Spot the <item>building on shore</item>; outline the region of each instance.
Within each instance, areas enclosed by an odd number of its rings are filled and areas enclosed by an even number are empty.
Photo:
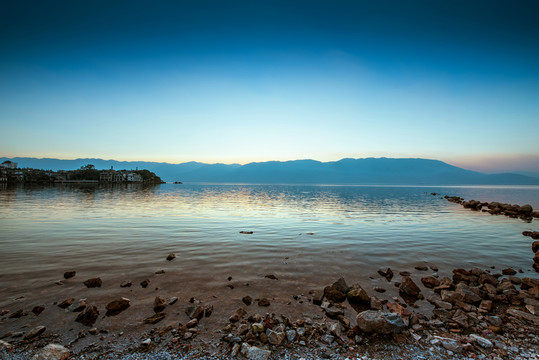
[[[7,160],[3,162],[0,165],[1,168],[14,170],[17,169],[18,163],[10,161],[11,160]]]
[[[104,183],[123,182],[142,182],[143,180],[142,176],[135,172],[124,170],[116,171],[112,169],[110,170],[105,170],[101,171],[99,177],[99,181]]]

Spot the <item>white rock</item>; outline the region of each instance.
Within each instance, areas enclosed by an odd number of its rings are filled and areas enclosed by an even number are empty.
[[[489,349],[493,347],[493,346],[492,342],[487,339],[484,338],[474,334],[471,334],[470,337],[474,339],[477,343],[480,346],[484,348]]]
[[[241,354],[247,358],[249,360],[267,360],[271,354],[271,351],[258,348],[258,347],[248,345],[247,343],[243,343],[241,349]]]
[[[10,351],[12,349],[12,345],[9,343],[5,341],[1,340],[0,341],[0,349],[2,349]]]
[[[69,358],[70,352],[68,349],[61,345],[57,344],[49,344],[40,350],[38,352],[31,360],[65,360]]]

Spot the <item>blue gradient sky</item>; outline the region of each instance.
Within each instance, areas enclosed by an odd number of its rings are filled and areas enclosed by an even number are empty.
[[[239,162],[309,158],[323,161],[371,156],[434,158],[471,169],[486,171],[524,170],[539,171],[539,5],[534,1],[288,1],[89,1],[21,1],[1,5],[0,18],[0,119],[3,130],[0,155],[67,158],[94,157],[119,160]]]

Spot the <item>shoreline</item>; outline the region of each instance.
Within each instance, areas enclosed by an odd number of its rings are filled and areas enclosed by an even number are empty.
[[[539,318],[539,280],[517,268],[461,269],[438,269],[435,264],[418,261],[415,266],[397,269],[379,268],[362,275],[351,285],[344,279],[335,278],[332,283],[268,274],[247,280],[226,274],[215,274],[213,281],[194,283],[190,279],[196,278],[196,269],[174,271],[162,270],[146,274],[150,284],[143,288],[141,280],[127,273],[102,275],[99,281],[74,267],[54,276],[63,280],[51,282],[34,293],[31,288],[20,290],[23,295],[2,301],[0,308],[0,355],[7,359],[26,359],[37,355],[49,344],[57,344],[69,351],[70,359],[167,359],[172,357],[199,358],[230,358],[237,355],[252,359],[305,358],[427,359],[464,358],[537,358]],[[158,267],[183,261],[170,253],[155,261]],[[533,251],[539,254],[539,247],[530,242]],[[121,287],[128,280],[132,281],[131,286]]]

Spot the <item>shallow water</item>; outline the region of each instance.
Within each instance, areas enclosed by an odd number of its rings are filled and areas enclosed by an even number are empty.
[[[531,239],[520,234],[525,230],[539,230],[537,223],[472,211],[429,194],[433,192],[484,201],[497,201],[532,205],[539,209],[539,187],[424,187],[336,186],[234,185],[184,185],[165,184],[156,186],[80,187],[8,188],[0,190],[0,289],[6,291],[38,282],[54,273],[60,276],[66,269],[75,268],[90,274],[109,272],[137,275],[153,271],[170,251],[178,254],[174,264],[193,278],[212,282],[216,275],[231,274],[246,281],[269,273],[312,283],[340,275],[361,277],[382,266],[405,269],[417,264],[433,264],[442,269],[478,266],[484,268],[494,265],[499,269],[510,266],[522,269],[525,276],[537,276],[532,267]],[[239,231],[254,231],[250,235]]]

